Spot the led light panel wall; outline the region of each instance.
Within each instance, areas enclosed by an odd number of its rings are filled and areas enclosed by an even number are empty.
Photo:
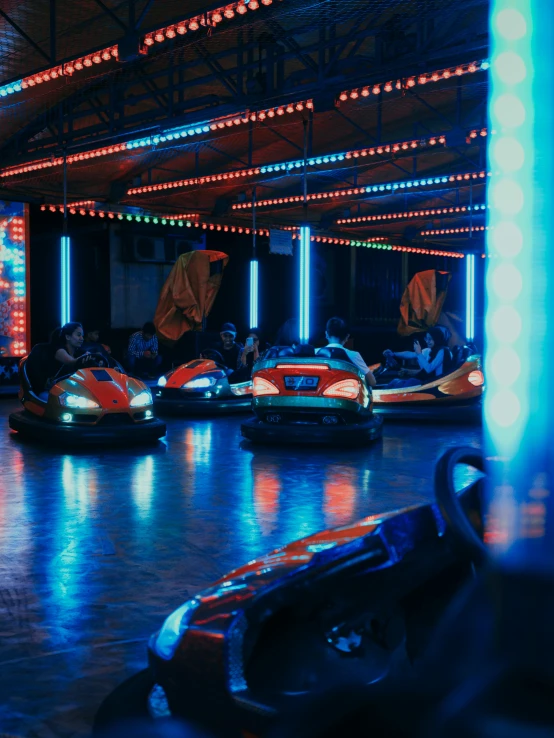
[[[28,350],[28,322],[27,285],[27,206],[21,203],[16,203],[0,201],[0,358],[23,356]]]
[[[485,426],[488,456],[497,460],[490,470],[488,485],[494,499],[493,516],[500,531],[491,526],[506,566],[530,570],[553,569],[552,550],[554,535],[554,456],[552,448],[554,390],[552,384],[553,341],[552,330],[554,283],[554,213],[552,207],[554,195],[554,148],[552,137],[554,122],[554,103],[549,92],[554,84],[554,60],[550,51],[554,29],[554,3],[537,0],[493,0],[491,7],[491,85],[489,101],[490,124],[497,133],[489,143],[490,166],[494,173],[489,185],[490,228],[487,234],[487,273]]]

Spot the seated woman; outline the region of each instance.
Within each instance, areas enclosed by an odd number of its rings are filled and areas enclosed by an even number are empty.
[[[239,364],[238,369],[230,376],[229,381],[233,384],[248,381],[252,376],[254,366],[260,359],[264,352],[260,353],[260,333],[258,329],[252,329],[248,334],[245,345],[240,355]]]
[[[49,388],[51,381],[56,375],[62,367],[67,366],[68,370],[80,357],[90,352],[83,352],[81,348],[84,340],[84,334],[82,325],[77,322],[70,322],[53,332],[49,344],[51,349],[49,359],[44,369],[44,375],[47,379],[45,385],[45,389]]]
[[[425,335],[426,348],[423,350],[418,340],[414,341],[414,351],[394,352],[387,349],[384,353],[386,358],[416,359],[420,367],[414,370],[408,369],[401,370],[399,379],[394,379],[382,388],[390,388],[419,386],[424,382],[431,381],[439,377],[443,374],[448,352],[444,332],[438,328],[431,328]],[[410,376],[414,378],[405,378]]]

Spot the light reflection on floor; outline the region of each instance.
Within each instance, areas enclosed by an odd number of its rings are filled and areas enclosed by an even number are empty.
[[[433,465],[440,451],[457,444],[479,445],[480,431],[472,428],[387,426],[382,441],[365,450],[255,448],[240,440],[240,417],[194,421],[169,420],[167,441],[148,449],[49,452],[44,448],[12,439],[7,432],[7,415],[17,403],[3,400],[0,407],[0,730],[26,736],[86,736],[97,705],[109,690],[144,664],[145,640],[171,610],[201,587],[257,555],[326,527],[342,525],[369,514],[429,500]]]

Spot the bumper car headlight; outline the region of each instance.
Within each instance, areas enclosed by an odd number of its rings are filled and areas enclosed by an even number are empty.
[[[167,377],[164,375],[162,375],[158,380],[157,385],[161,387],[165,387],[167,383]]]
[[[165,621],[155,640],[154,646],[157,654],[165,660],[170,660],[173,656],[180,640],[190,622],[193,613],[200,604],[200,600],[196,598],[190,600],[173,612]]]
[[[152,396],[149,390],[144,390],[138,394],[131,400],[130,405],[132,407],[140,407],[152,404]]]
[[[212,386],[216,384],[216,379],[213,377],[198,377],[182,385],[182,389],[205,389]]]
[[[230,385],[231,392],[235,395],[239,396],[243,396],[251,394],[253,390],[252,381],[246,382],[234,385]]]
[[[58,397],[59,401],[62,406],[77,409],[97,409],[101,407],[96,401],[76,394],[65,392]]]

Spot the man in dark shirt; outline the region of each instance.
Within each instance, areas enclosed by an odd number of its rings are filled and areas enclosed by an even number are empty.
[[[226,366],[234,372],[239,366],[243,348],[241,344],[235,341],[237,333],[235,326],[231,323],[224,323],[220,332],[221,342],[216,349],[221,353]]]

